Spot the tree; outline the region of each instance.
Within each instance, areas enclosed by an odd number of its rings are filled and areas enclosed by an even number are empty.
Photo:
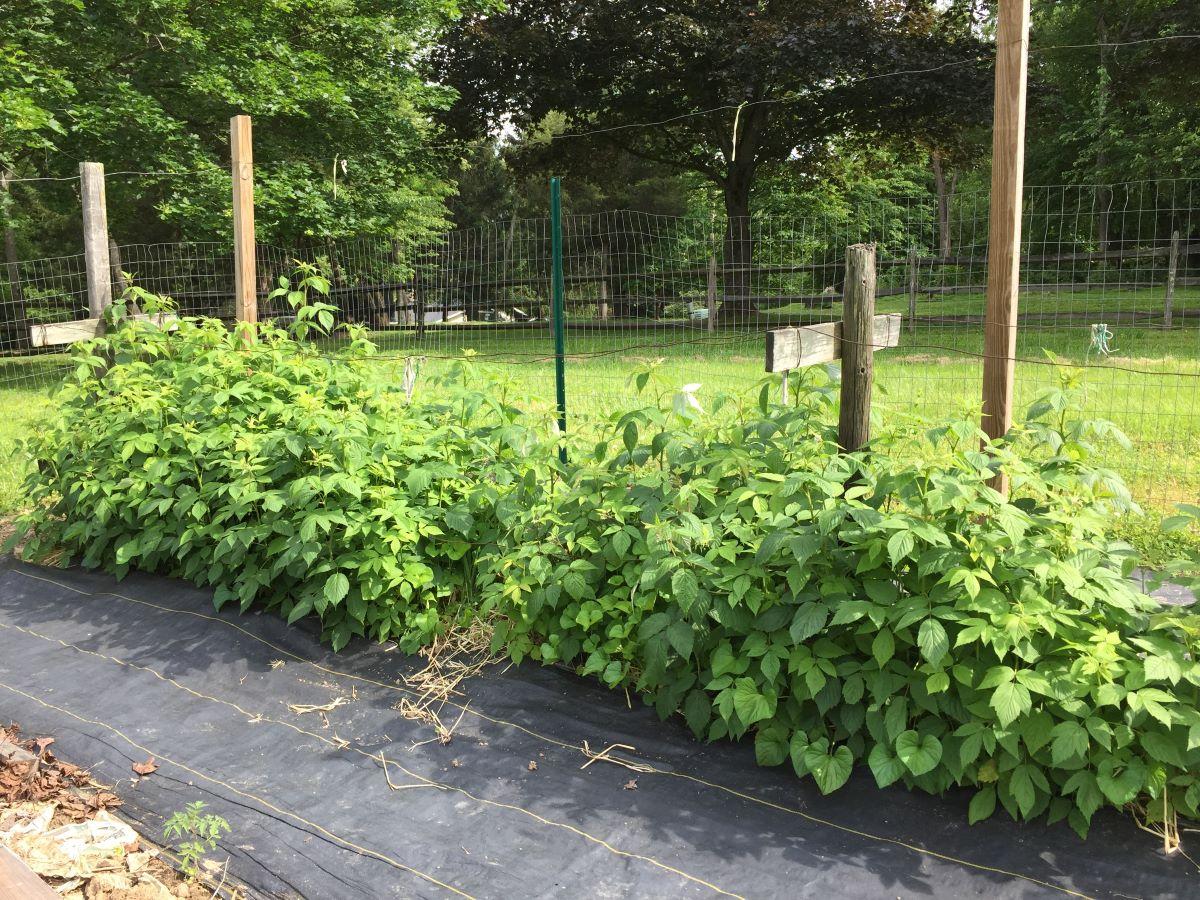
[[[1049,49],[1031,54],[1031,78],[1042,84],[1031,105],[1028,167],[1032,180],[1052,184],[1097,185],[1097,245],[1103,250],[1118,236],[1109,211],[1117,205],[1110,186],[1142,179],[1200,178],[1200,113],[1194,99],[1200,92],[1200,39],[1176,37],[1200,33],[1200,5],[1191,0],[1065,0],[1037,7],[1033,24],[1038,44]]]
[[[980,60],[984,49],[964,16],[942,13],[932,0],[684,0],[650,5],[638,0],[511,0],[503,11],[475,13],[459,21],[434,57],[436,70],[460,95],[447,120],[462,134],[508,122],[523,127],[558,109],[577,135],[570,146],[614,147],[679,170],[697,173],[719,187],[726,213],[725,257],[727,293],[743,299],[722,307],[741,316],[748,309],[748,280],[736,273],[749,265],[752,245],[747,219],[756,178],[766,166],[788,162],[790,167],[816,169],[829,155],[832,141],[847,135],[904,134],[935,121],[970,119],[990,109],[990,77]]]
[[[0,31],[0,167],[20,175],[70,176],[81,158],[102,161],[110,171],[181,172],[187,175],[109,178],[110,225],[119,237],[140,242],[229,238],[228,120],[232,114],[249,113],[255,120],[256,214],[260,239],[290,245],[319,235],[333,239],[365,234],[410,237],[440,225],[446,188],[441,154],[431,144],[431,113],[449,102],[450,92],[423,79],[415,63],[458,10],[456,0],[360,0],[350,5],[337,0],[154,0],[0,0],[6,27]],[[22,203],[33,203],[40,188],[17,183]]]

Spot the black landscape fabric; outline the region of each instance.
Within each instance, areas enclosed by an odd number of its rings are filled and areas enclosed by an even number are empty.
[[[415,897],[973,897],[1006,898],[1081,896],[1128,898],[1200,897],[1200,871],[1180,854],[1164,856],[1156,839],[1113,810],[1101,812],[1086,843],[1065,826],[1019,825],[998,816],[973,828],[966,825],[969,791],[938,798],[899,789],[879,790],[865,769],[829,798],[785,768],[758,768],[750,743],[700,745],[678,721],[663,722],[636,701],[554,668],[496,666],[466,683],[462,714],[449,744],[441,744],[430,725],[406,719],[394,707],[406,695],[401,678],[423,664],[390,647],[361,642],[333,655],[306,630],[269,615],[214,612],[209,593],[176,581],[136,574],[122,581],[80,570],[43,569],[9,561],[0,571],[0,716],[20,723],[28,735],[53,735],[58,756],[89,768],[126,801],[121,811],[149,838],[159,840],[165,817],[198,799],[233,826],[213,858],[229,857],[228,874],[255,895],[318,898]],[[595,752],[617,743],[636,748],[619,752],[648,772],[598,760],[585,768],[584,742]],[[129,767],[152,756],[160,768],[139,781]]]

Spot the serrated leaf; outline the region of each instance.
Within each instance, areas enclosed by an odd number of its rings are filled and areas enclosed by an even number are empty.
[[[734,708],[743,724],[748,726],[773,716],[775,709],[775,704],[771,698],[760,693],[753,679],[746,677],[737,679],[734,685],[733,698]]]
[[[326,580],[323,591],[323,595],[327,603],[331,606],[338,604],[349,592],[349,581],[346,575],[340,572],[336,572]]]
[[[895,644],[891,630],[885,627],[879,630],[872,643],[872,654],[878,664],[881,668],[894,656]]]
[[[1061,765],[1077,757],[1081,758],[1086,756],[1089,746],[1089,739],[1088,734],[1084,727],[1075,721],[1066,721],[1058,724],[1052,729],[1051,758],[1054,765]]]
[[[990,817],[995,811],[997,799],[995,785],[987,785],[978,791],[971,799],[968,810],[968,824],[973,825]]]
[[[677,621],[667,629],[667,636],[670,644],[680,656],[686,659],[690,657],[693,649],[695,636],[693,627],[689,622]]]
[[[989,705],[996,711],[997,717],[1002,726],[1008,726],[1031,707],[1031,699],[1028,689],[1022,685],[1014,682],[1007,682],[997,686],[989,699]]]
[[[898,566],[901,560],[908,556],[913,550],[915,546],[915,538],[911,531],[896,531],[888,540],[887,545],[889,557],[894,568]]]
[[[699,586],[695,574],[689,569],[677,569],[673,575],[671,581],[673,597],[686,613],[699,597]]]
[[[949,642],[947,634],[941,622],[930,617],[921,623],[918,634],[918,646],[923,656],[933,665],[938,665],[949,649]]]
[[[822,603],[810,602],[801,605],[797,608],[789,629],[789,635],[795,643],[802,643],[818,633],[824,628],[829,616],[829,609]]]

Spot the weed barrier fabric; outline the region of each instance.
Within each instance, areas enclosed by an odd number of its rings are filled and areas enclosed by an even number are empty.
[[[121,811],[148,838],[159,840],[165,818],[198,799],[232,825],[213,858],[228,861],[228,877],[256,895],[317,898],[574,896],[667,897],[1194,897],[1200,889],[1200,871],[1180,854],[1164,856],[1156,839],[1114,810],[1099,813],[1086,843],[1063,825],[1017,824],[999,816],[968,828],[966,790],[935,797],[898,789],[879,790],[866,769],[828,798],[784,768],[758,768],[750,743],[697,744],[679,721],[664,722],[636,701],[555,668],[496,666],[464,685],[463,713],[450,744],[441,744],[429,725],[405,719],[393,708],[404,695],[401,678],[422,666],[389,645],[358,644],[333,655],[308,631],[267,614],[214,613],[209,593],[179,582],[135,573],[121,583],[95,572],[38,568],[10,561],[0,569],[0,716],[20,722],[27,733],[52,735],[60,757],[88,767],[126,801]],[[655,771],[641,772],[599,760],[585,768],[584,741],[595,752],[618,742],[637,749],[621,756]],[[152,755],[160,768],[137,780],[130,767]],[[449,726],[461,711],[447,707],[441,717]]]

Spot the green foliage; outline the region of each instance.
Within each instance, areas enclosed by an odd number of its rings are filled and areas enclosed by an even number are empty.
[[[703,414],[691,396],[668,398],[617,416],[590,458],[579,460],[568,481],[515,524],[511,540],[480,561],[482,608],[504,616],[495,641],[517,659],[571,663],[609,685],[636,688],[666,717],[680,710],[697,737],[753,737],[759,763],[791,765],[827,793],[845,783],[854,764],[865,762],[881,786],[897,782],[936,793],[955,785],[976,787],[969,818],[977,822],[1001,806],[1015,818],[1067,819],[1082,835],[1098,807],[1154,800],[1147,808],[1197,815],[1200,751],[1195,620],[1184,614],[1162,611],[1127,580],[1133,554],[1104,536],[1111,512],[1130,506],[1118,478],[1087,463],[1092,440],[1116,436],[1109,425],[1073,421],[1067,414],[1069,390],[1049,391],[1007,440],[981,453],[982,433],[968,421],[919,432],[905,427],[884,435],[866,452],[840,456],[828,420],[829,392],[809,385],[793,407],[772,406],[765,391],[757,410],[724,398]],[[1011,501],[987,485],[999,466],[1013,481]]]
[[[415,64],[464,5],[452,0],[411,0],[405,3],[261,0],[163,0],[150,7],[138,0],[108,0],[99,6],[74,0],[20,0],[5,5],[7,27],[0,32],[0,167],[21,176],[75,175],[78,160],[101,160],[109,171],[180,171],[189,177],[109,179],[108,217],[120,242],[229,239],[228,121],[234,113],[255,117],[256,217],[259,238],[291,246],[311,236],[333,239],[365,235],[416,239],[442,227],[445,161],[424,147],[436,136],[429,122],[432,112],[449,102],[450,94],[418,74]],[[22,184],[15,203],[43,245],[29,252],[50,254],[78,239],[78,198],[74,192],[56,190],[52,184]],[[31,214],[43,200],[65,219],[62,233],[46,235],[44,217]]]
[[[187,805],[183,810],[177,811],[165,822],[163,833],[166,839],[180,839],[176,847],[183,873],[190,879],[197,878],[198,866],[204,855],[215,850],[221,835],[231,830],[225,818],[203,812],[207,805],[201,800]]]
[[[436,631],[446,605],[471,590],[474,547],[495,541],[503,514],[532,483],[547,454],[501,393],[476,386],[470,364],[465,361],[425,399],[407,401],[397,376],[387,388],[371,375],[373,346],[352,328],[347,346],[333,353],[296,336],[321,335],[332,322],[331,308],[307,299],[307,291],[328,288],[318,273],[308,269],[280,286],[297,313],[289,331],[269,324],[228,331],[220,321],[183,319],[174,330],[123,317],[123,304],[116,305],[108,335],[76,347],[74,372],[57,396],[57,413],[28,447],[37,463],[27,485],[35,508],[18,523],[33,534],[27,552],[36,557],[56,547],[121,576],[132,568],[171,573],[215,588],[216,604],[263,605],[293,622],[309,614],[319,617],[324,638],[340,649],[354,635],[400,640],[410,650]],[[143,294],[137,298],[143,310],[155,312],[155,304]]]
[[[363,370],[383,363],[354,328],[342,350],[328,351],[332,311],[318,298],[329,286],[314,268],[278,285],[297,315],[289,330],[187,319],[164,327],[123,314],[128,299],[154,314],[163,304],[141,291],[114,307],[108,335],[75,349],[75,372],[57,398],[59,411],[30,446],[37,464],[28,485],[37,505],[20,523],[34,557],[56,549],[121,575],[136,566],[214,585],[216,604],[262,605],[293,621],[314,614],[335,649],[357,634],[415,648],[452,615],[479,615],[496,623],[494,642],[514,659],[563,664],[645,697],[664,718],[679,713],[702,739],[752,738],[760,765],[788,765],[829,794],[865,764],[881,786],[898,783],[938,794],[955,785],[976,788],[968,818],[977,822],[1001,807],[1014,818],[1066,819],[1082,835],[1100,807],[1136,805],[1146,819],[1200,814],[1199,614],[1159,607],[1129,581],[1136,554],[1106,535],[1113,513],[1135,510],[1119,478],[1089,462],[1095,441],[1124,439],[1111,425],[1072,417],[1073,380],[1043,394],[1005,440],[988,446],[974,422],[886,429],[863,452],[841,454],[831,422],[834,391],[819,369],[797,376],[792,405],[773,405],[767,383],[756,401],[722,395],[705,410],[694,386],[665,391],[652,371],[633,379],[646,404],[612,415],[594,447],[573,446],[570,465],[560,465],[543,423],[531,422],[508,403],[505,384],[479,382],[466,359],[426,398],[423,386],[413,399]],[[1001,469],[1013,485],[1007,498],[988,485]]]

